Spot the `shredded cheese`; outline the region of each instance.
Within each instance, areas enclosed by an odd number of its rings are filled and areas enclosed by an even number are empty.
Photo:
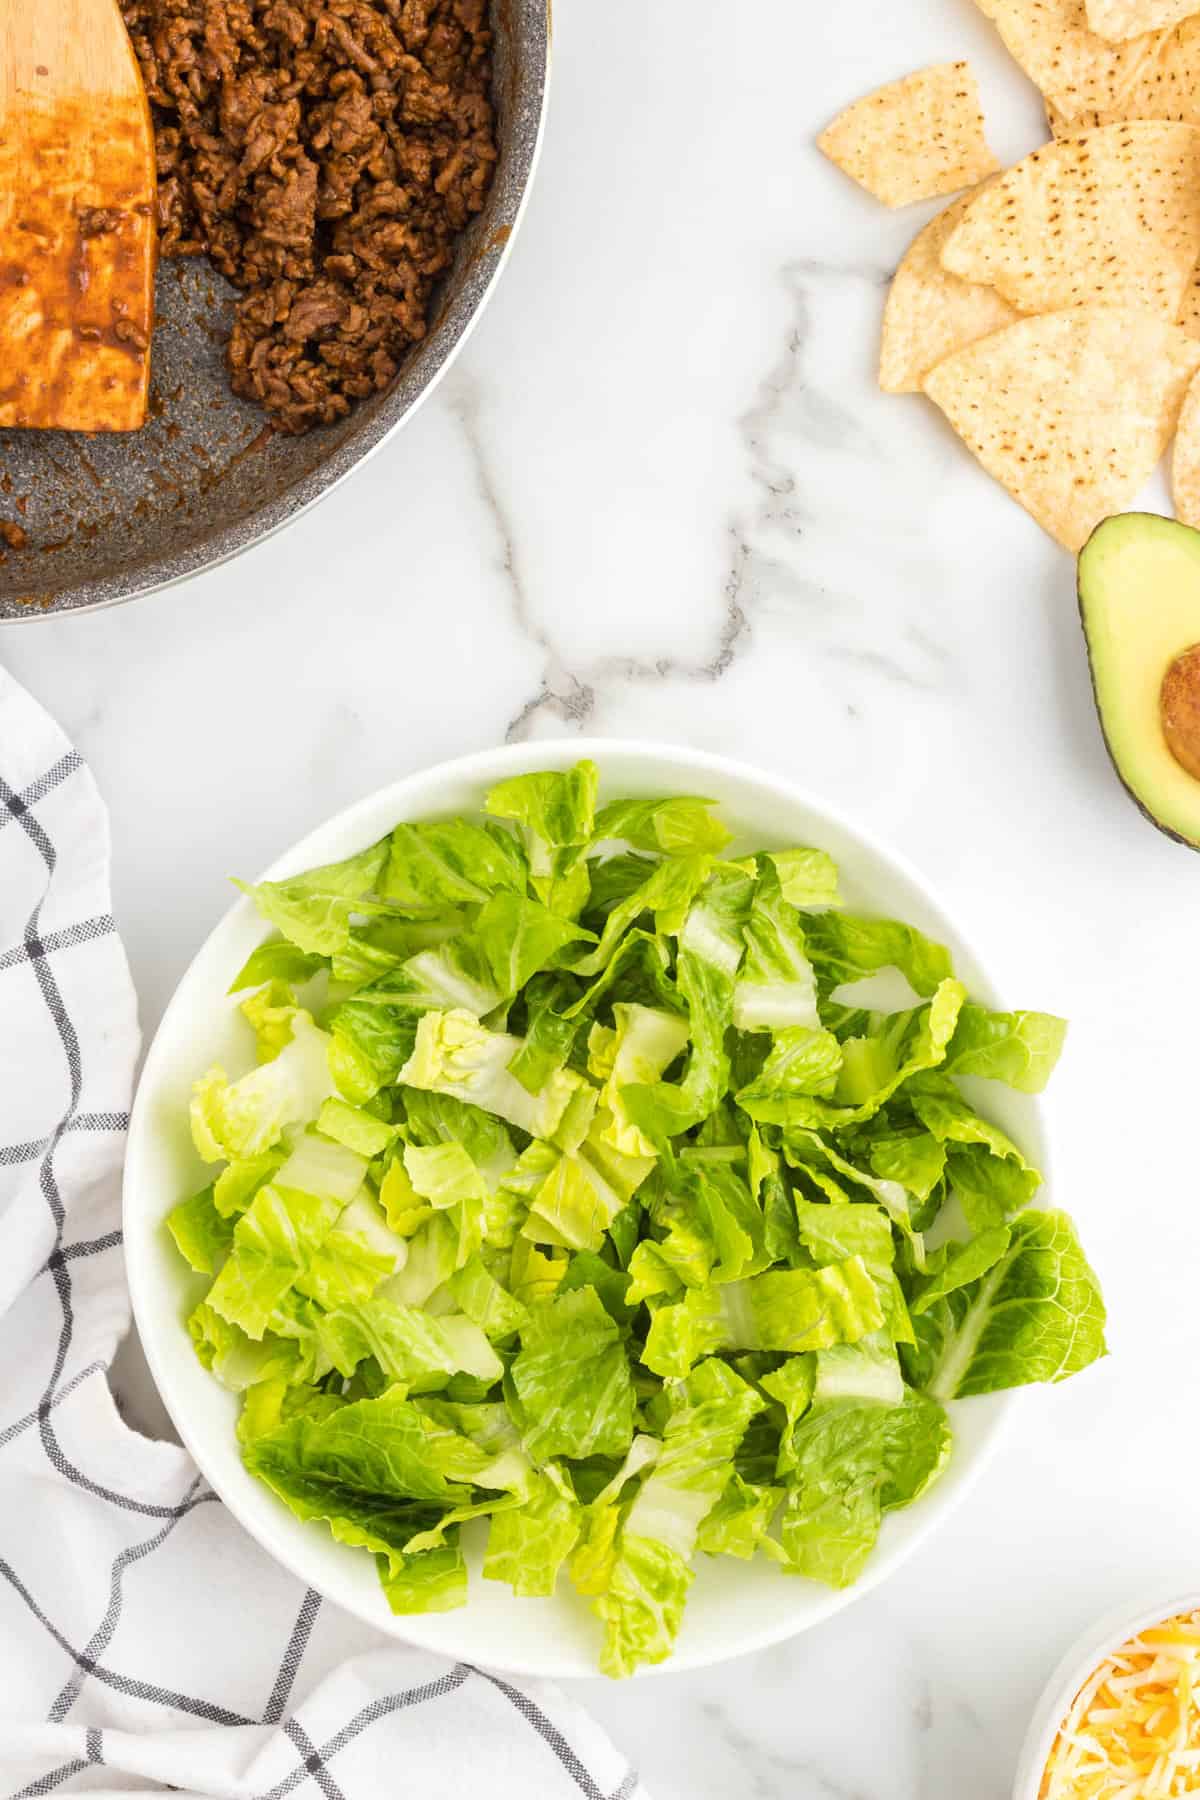
[[[1039,1800],[1174,1800],[1178,1796],[1200,1794],[1200,1614],[1200,1610],[1149,1627],[1108,1657],[1081,1687],[1059,1731],[1043,1776]]]

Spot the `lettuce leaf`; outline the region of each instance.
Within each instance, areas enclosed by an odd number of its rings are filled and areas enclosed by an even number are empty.
[[[915,1320],[918,1346],[906,1355],[911,1379],[939,1400],[1006,1389],[1034,1382],[1057,1382],[1081,1370],[1105,1353],[1105,1310],[1096,1278],[1085,1258],[1070,1220],[1063,1213],[1026,1211],[1014,1220],[1007,1248],[980,1277],[934,1300]]]
[[[597,1455],[624,1455],[633,1437],[634,1393],[630,1367],[620,1333],[594,1289],[584,1288],[561,1294],[533,1311],[520,1335],[521,1348],[510,1369],[516,1412],[526,1450],[537,1465],[556,1457],[582,1458]]]

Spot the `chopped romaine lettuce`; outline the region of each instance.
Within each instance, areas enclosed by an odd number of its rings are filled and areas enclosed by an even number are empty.
[[[487,1530],[483,1575],[530,1599],[554,1594],[561,1570],[603,1623],[600,1665],[615,1676],[671,1654],[698,1556],[769,1557],[783,1572],[840,1586],[857,1578],[889,1511],[919,1499],[952,1455],[952,1413],[963,1397],[1071,1374],[1104,1353],[1104,1303],[1068,1219],[1028,1209],[1041,1180],[1016,1143],[973,1106],[957,1077],[981,1077],[1040,1092],[1058,1056],[1065,1027],[1047,1014],[994,1011],[970,1001],[945,949],[907,923],[839,910],[837,866],[815,847],[727,857],[730,834],[707,801],[686,795],[599,799],[599,772],[589,763],[502,782],[477,818],[407,822],[348,860],[247,891],[276,932],[238,972],[248,1075],[204,1074],[191,1101],[192,1136],[211,1173],[168,1212],[165,1226],[192,1274],[187,1324],[198,1358],[239,1400],[238,1440],[246,1465],[297,1514],[374,1555],[383,1592],[396,1612],[444,1611],[469,1597],[462,1527]]]

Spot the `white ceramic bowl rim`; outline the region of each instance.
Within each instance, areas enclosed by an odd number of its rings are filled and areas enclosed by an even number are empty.
[[[1038,1800],[1043,1775],[1061,1726],[1078,1692],[1103,1660],[1144,1629],[1175,1616],[1200,1610],[1200,1587],[1182,1594],[1167,1594],[1154,1603],[1127,1603],[1111,1610],[1078,1637],[1055,1668],[1039,1700],[1022,1749],[1013,1790],[1013,1800]]]
[[[367,1556],[347,1550],[296,1519],[231,1458],[232,1431],[201,1430],[185,1390],[198,1374],[211,1389],[217,1386],[195,1361],[176,1305],[166,1302],[160,1223],[179,1191],[164,1193],[144,1166],[156,1160],[154,1111],[188,1020],[212,1000],[211,985],[196,987],[203,967],[254,924],[256,942],[271,934],[244,897],[234,904],[197,952],[169,1004],[148,1051],[132,1111],[124,1190],[125,1251],[133,1309],[151,1372],[184,1444],[230,1511],[271,1556],[303,1581],[378,1629],[429,1649],[526,1675],[555,1677],[595,1675],[594,1645],[566,1650],[547,1641],[530,1609],[562,1605],[562,1601],[512,1601],[512,1615],[482,1643],[471,1619],[478,1600],[456,1613],[394,1617],[387,1611]],[[315,829],[274,861],[259,879],[273,880],[348,854],[403,819],[436,816],[448,809],[423,797],[437,788],[468,787],[478,794],[507,776],[541,768],[565,767],[586,756],[614,770],[613,791],[700,791],[704,786],[744,790],[763,806],[779,807],[785,836],[797,837],[788,815],[811,815],[814,841],[825,831],[872,866],[876,880],[912,891],[905,903],[951,940],[957,962],[984,998],[996,999],[968,938],[946,917],[929,888],[905,858],[826,803],[785,780],[726,757],[653,741],[569,738],[508,745],[420,770],[361,799]],[[850,1590],[827,1590],[768,1571],[796,1600],[767,1607],[758,1622],[689,1634],[699,1579],[674,1657],[644,1674],[679,1672],[767,1648],[830,1616],[873,1589],[906,1559],[965,1496],[987,1462],[1019,1396],[1005,1393],[954,1405],[957,1459],[928,1497],[886,1520],[883,1538],[860,1580]],[[1038,1103],[1021,1099],[1022,1131],[1045,1170],[1050,1162]],[[226,986],[247,952],[244,948],[222,967]],[[199,1048],[189,1066],[193,1077],[205,1066]],[[650,780],[630,768],[670,770]],[[472,1579],[473,1596],[496,1585]],[[736,824],[736,813],[717,792],[717,801]],[[744,1582],[754,1565],[739,1565],[737,1573]]]

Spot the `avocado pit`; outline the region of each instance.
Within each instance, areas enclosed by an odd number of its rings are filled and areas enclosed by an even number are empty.
[[[1200,642],[1183,651],[1169,665],[1163,679],[1160,695],[1160,714],[1164,739],[1175,761],[1193,778],[1200,781]]]

